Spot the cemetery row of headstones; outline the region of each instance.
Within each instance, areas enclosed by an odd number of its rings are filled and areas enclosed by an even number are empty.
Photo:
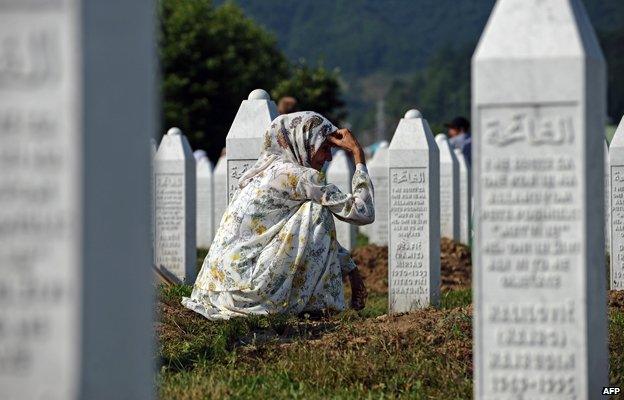
[[[611,146],[609,173],[606,179],[604,160],[605,73],[603,57],[583,7],[577,0],[501,0],[496,4],[473,58],[473,119],[475,126],[472,184],[461,178],[465,165],[442,134],[434,138],[427,123],[417,110],[410,110],[400,122],[384,157],[387,172],[378,172],[373,158],[371,174],[377,183],[380,175],[387,177],[384,201],[377,202],[385,221],[389,258],[389,311],[396,313],[437,303],[440,290],[440,236],[470,241],[470,222],[461,222],[462,209],[470,217],[470,191],[474,187],[474,295],[475,397],[482,399],[505,398],[593,398],[607,382],[607,356],[604,269],[594,267],[604,262],[606,236],[611,238],[611,286],[617,289],[622,277],[622,218],[620,142],[624,142],[620,128]],[[344,153],[338,153],[326,174],[347,192],[353,167]],[[228,191],[245,164],[257,155],[246,154],[234,159],[241,161],[228,167]],[[337,223],[338,240],[349,249],[353,244],[353,227]],[[366,229],[372,240],[380,240],[372,226]],[[603,192],[609,186],[610,199],[593,196]]]
[[[0,0],[0,236],[0,398],[10,400],[33,399],[150,399],[154,397],[153,288],[150,278],[150,186],[149,137],[156,129],[156,89],[155,22],[149,1],[133,2],[132,6],[113,1],[52,1]]]
[[[155,244],[153,260],[182,280],[193,281],[197,223],[195,209],[205,187],[205,166],[194,162],[189,144],[178,129],[168,131],[154,157],[152,225],[148,210],[150,181],[148,139],[155,126],[155,83],[153,16],[148,1],[123,9],[125,18],[111,18],[120,11],[116,2],[80,1],[10,1],[0,2],[0,33],[3,44],[0,77],[1,158],[0,256],[3,273],[1,279],[0,387],[5,398],[96,399],[153,398],[152,294],[149,276],[150,230]],[[624,238],[624,127],[621,123],[609,149],[609,167],[605,175],[603,134],[606,97],[605,60],[580,0],[498,0],[472,59],[473,154],[474,222],[473,296],[474,314],[474,391],[476,399],[599,398],[608,381],[606,296],[604,260],[605,236],[610,238],[612,288],[622,289]],[[389,280],[390,312],[398,312],[435,303],[440,294],[440,231],[462,237],[462,223],[456,224],[455,209],[441,210],[442,202],[469,209],[455,193],[470,190],[470,184],[440,185],[461,169],[442,136],[436,140],[418,110],[409,110],[401,121],[387,150],[387,205],[386,227],[390,261]],[[239,111],[228,136],[228,155],[216,168],[225,170],[225,202],[245,168],[258,156],[261,137],[253,130],[275,118],[275,107],[264,91],[254,91]],[[608,187],[608,200],[599,196]]]
[[[163,274],[174,280],[190,283],[194,281],[196,271],[195,258],[195,248],[208,248],[235,187],[237,179],[259,156],[265,127],[276,115],[275,106],[265,91],[259,89],[252,92],[247,100],[243,101],[227,137],[226,154],[222,155],[214,170],[204,150],[198,150],[193,153],[187,140],[178,128],[171,128],[163,138],[158,148],[153,148],[153,214],[154,262]],[[440,216],[441,235],[458,241],[469,242],[470,213],[469,172],[462,154],[453,150],[444,134],[439,134],[434,143],[440,150],[440,163],[431,167],[440,172]],[[389,144],[383,142],[368,165],[375,189],[376,221],[362,230],[368,235],[371,243],[382,245],[388,244],[390,236],[389,225],[391,196],[389,192],[391,174]],[[326,171],[327,181],[335,184],[344,192],[350,192],[354,166],[351,157],[342,150],[337,150]],[[336,219],[335,223],[338,242],[348,250],[354,249],[357,234],[356,226]],[[395,283],[410,283],[412,277],[404,276]],[[413,265],[413,260],[400,265]],[[394,243],[399,246],[403,238]],[[412,131],[411,135],[424,134]]]

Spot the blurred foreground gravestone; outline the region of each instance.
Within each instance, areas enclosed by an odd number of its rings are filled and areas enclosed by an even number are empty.
[[[610,174],[609,151],[609,145],[606,138],[603,139],[604,145],[604,202],[604,206],[605,214],[604,212],[605,226],[605,250],[608,254],[610,251],[610,187]]]
[[[242,102],[231,126],[226,139],[227,179],[227,194],[216,193],[217,196],[226,195],[227,203],[231,200],[233,194],[238,188],[238,180],[257,160],[262,150],[264,135],[273,119],[277,117],[277,108],[267,92],[261,89],[255,89],[249,94],[248,99]]]
[[[472,59],[473,120],[476,124],[473,153],[475,199],[474,318],[475,399],[598,399],[608,382],[608,365],[604,249],[604,201],[599,194],[603,194],[603,137],[606,109],[605,65],[601,50],[581,2],[577,0],[498,0]]]
[[[459,239],[459,230],[460,226],[459,215],[460,200],[459,195],[459,164],[454,152],[445,134],[439,134],[434,137],[439,149],[440,165],[440,232],[442,237],[446,237],[458,241]]]
[[[624,290],[624,117],[623,117],[613,137],[609,149],[610,175],[610,216],[609,214],[610,226],[611,251],[610,258],[610,288],[613,290]]]
[[[332,157],[332,160],[329,164],[326,175],[327,179],[327,183],[331,183],[335,185],[344,193],[351,193],[352,185],[352,179],[355,169],[350,155],[343,150],[337,150]],[[356,226],[347,222],[342,221],[335,217],[334,218],[337,240],[344,248],[350,251],[355,247],[356,234],[357,230]]]
[[[128,5],[119,1],[72,1],[0,0],[0,219],[0,398],[9,400],[34,399],[65,400],[88,399],[151,399],[154,393],[153,319],[150,243],[150,161],[149,138],[155,131],[155,54],[153,9],[149,1],[141,1]]]
[[[227,189],[227,161],[225,155],[221,155],[213,171],[213,188],[214,192],[213,199],[213,210],[214,234],[215,236],[220,224],[221,220],[227,208],[227,195],[226,197]]]
[[[400,313],[437,304],[439,300],[440,282],[440,248],[439,151],[428,124],[417,110],[409,110],[400,121],[389,147],[388,161],[389,167],[389,241],[388,246],[389,258],[388,285],[390,313]]]
[[[388,245],[388,205],[389,201],[388,192],[388,142],[383,141],[380,145],[368,165],[369,173],[373,184],[374,190],[375,221],[371,224],[365,225],[367,235],[368,233],[370,243],[382,246]]]
[[[198,158],[196,156],[196,210],[197,218],[196,227],[197,247],[206,249],[211,245],[213,234],[213,175],[212,166],[209,160],[205,153]]]
[[[459,233],[460,231],[459,242],[468,245],[470,244],[471,219],[472,209],[471,204],[472,200],[471,189],[470,172],[464,156],[462,150],[457,148],[453,150],[458,161],[459,169]]]
[[[170,129],[162,139],[154,161],[155,191],[155,236],[154,255],[155,265],[162,273],[171,278],[189,284],[193,284],[196,274],[196,171],[195,160],[188,142],[186,138],[179,129],[174,127]]]

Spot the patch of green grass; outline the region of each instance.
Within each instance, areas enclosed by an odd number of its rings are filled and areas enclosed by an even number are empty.
[[[367,300],[365,308],[356,313],[363,318],[373,318],[387,313],[388,309],[388,301],[387,296],[388,295],[374,292],[370,292]]]
[[[620,309],[612,309],[609,313],[609,342],[610,364],[610,381],[613,386],[623,387],[624,381],[624,310]]]
[[[197,254],[196,263],[196,270],[198,274],[203,264],[203,262],[208,253],[209,249],[205,248],[198,248],[196,254]]]
[[[460,307],[464,307],[470,305],[472,301],[472,296],[471,289],[461,289],[459,290],[454,290],[442,292],[440,300],[440,308],[445,309],[450,309]]]
[[[256,317],[219,322],[211,322],[188,315],[196,326],[193,335],[164,338],[178,343],[168,349],[177,354],[184,353],[189,362],[182,366],[175,363],[163,363],[158,378],[160,399],[194,400],[216,398],[259,399],[309,399],[412,398],[416,399],[437,398],[470,398],[472,387],[469,362],[452,358],[454,340],[462,346],[469,342],[469,330],[460,326],[470,319],[463,311],[452,311],[453,315],[427,316],[428,312],[440,314],[441,310],[422,311],[425,319],[422,327],[411,315],[377,321],[351,310],[324,321],[306,321],[291,317],[272,318]],[[273,330],[287,340],[270,340],[263,343],[237,344],[238,340],[260,329]],[[386,300],[384,295],[373,295],[369,311],[370,316],[385,311]],[[448,346],[431,341],[450,332]],[[192,324],[188,324],[173,328],[184,331]],[[163,358],[171,360],[170,354],[163,354]]]
[[[368,236],[360,232],[358,232],[356,238],[356,248],[359,247],[365,246],[369,244],[369,240]]]

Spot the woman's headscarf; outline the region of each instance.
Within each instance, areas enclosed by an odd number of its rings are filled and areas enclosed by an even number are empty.
[[[257,162],[239,178],[239,187],[242,188],[248,184],[252,178],[267,168],[278,159],[305,167],[310,168],[311,159],[321,146],[328,135],[337,130],[331,122],[318,113],[306,111],[280,115],[272,121],[264,136],[263,151]]]

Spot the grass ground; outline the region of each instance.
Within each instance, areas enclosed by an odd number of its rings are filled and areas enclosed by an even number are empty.
[[[242,399],[386,399],[402,398],[423,399],[469,399],[472,395],[472,364],[471,291],[464,287],[454,287],[443,292],[440,306],[398,316],[387,316],[387,293],[378,289],[371,292],[366,308],[358,312],[350,310],[325,320],[313,320],[282,316],[255,317],[218,322],[210,322],[179,305],[181,296],[190,294],[190,286],[160,288],[158,333],[159,343],[160,372],[158,376],[158,390],[161,399],[189,400],[231,398]],[[610,323],[611,383],[617,386],[624,387],[624,295],[612,294],[610,298]]]

